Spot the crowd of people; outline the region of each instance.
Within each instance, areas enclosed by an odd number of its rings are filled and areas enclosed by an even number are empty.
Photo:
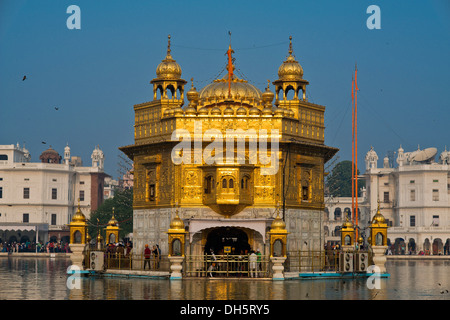
[[[37,244],[34,242],[27,241],[22,243],[18,242],[6,243],[0,243],[0,252],[16,253],[23,252],[27,252],[50,253],[70,253],[69,244],[61,241],[57,242],[58,241],[49,241],[44,244],[43,242],[38,242]]]
[[[111,243],[106,245],[105,252],[107,256],[114,257],[119,256],[124,257],[128,257],[131,255],[132,251],[132,244],[128,241],[125,245],[122,241],[118,243]]]

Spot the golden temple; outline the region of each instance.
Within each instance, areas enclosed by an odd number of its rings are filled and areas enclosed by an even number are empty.
[[[270,80],[264,92],[247,81],[237,77],[234,72],[231,44],[227,52],[228,60],[227,74],[223,78],[217,79],[197,92],[192,79],[189,91],[185,92],[186,81],[182,77],[181,67],[172,56],[169,36],[166,56],[156,68],[156,78],[150,81],[153,87],[153,100],[135,105],[134,144],[120,148],[134,163],[133,236],[135,252],[143,251],[145,244],[159,244],[163,255],[168,253],[167,232],[174,217],[183,221],[187,236],[186,254],[200,254],[211,249],[219,253],[230,240],[238,250],[258,249],[268,254],[268,234],[271,225],[276,216],[277,206],[282,206],[281,216],[288,232],[287,241],[287,250],[320,250],[323,244],[321,215],[324,209],[324,164],[333,157],[338,149],[324,145],[324,106],[308,102],[306,95],[306,86],[310,83],[303,78],[303,69],[294,56],[291,37],[287,57],[278,69],[278,79],[273,81],[274,93],[270,88]],[[256,144],[256,152],[252,154],[252,134],[244,138],[245,152],[239,155],[236,151],[237,141],[223,147],[222,152],[230,151],[235,161],[216,161],[208,164],[208,157],[195,157],[206,154],[214,158],[220,150],[211,148],[212,137],[205,138],[205,134],[211,131],[222,134],[224,142],[228,132],[239,133],[277,132],[276,137],[270,135],[266,152],[273,157],[271,163],[263,162],[261,144]],[[184,149],[176,149],[180,141],[173,133],[179,129],[189,133],[191,140],[182,139],[192,146],[194,153],[190,154]],[[271,174],[263,173],[270,165],[279,168]],[[175,163],[174,155],[191,161]],[[295,95],[289,100],[287,93],[292,90]],[[278,149],[274,148],[275,139],[279,145]],[[184,108],[185,96],[188,102]]]

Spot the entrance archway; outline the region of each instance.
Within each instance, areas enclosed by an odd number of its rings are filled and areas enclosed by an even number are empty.
[[[400,255],[404,255],[406,250],[406,246],[405,241],[403,238],[396,238],[394,244],[394,254]]]
[[[429,239],[427,237],[424,242],[423,247],[425,255],[429,255],[430,253],[431,244]]]
[[[432,250],[433,248],[432,253],[434,255],[439,255],[443,254],[443,243],[441,239],[439,238],[437,238],[433,240]]]
[[[208,235],[204,250],[205,250],[205,253],[210,254],[211,248],[215,254],[224,254],[224,247],[231,247],[231,254],[235,253],[238,254],[242,253],[247,254],[250,250],[250,245],[248,242],[248,236],[246,232],[239,228],[233,227],[219,227],[210,231]]]
[[[412,238],[410,238],[408,244],[408,252],[410,252],[414,254],[416,250],[416,244],[414,239]]]

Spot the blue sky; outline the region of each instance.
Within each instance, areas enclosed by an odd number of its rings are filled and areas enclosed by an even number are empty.
[[[152,88],[149,81],[155,77],[156,67],[165,56],[168,34],[172,35],[172,55],[182,67],[182,78],[189,81],[192,76],[198,90],[210,82],[223,68],[231,30],[236,66],[249,82],[264,90],[267,79],[276,80],[278,67],[286,57],[290,34],[293,38],[294,53],[304,70],[304,78],[308,80],[307,94],[310,101],[325,106],[326,144],[340,149],[339,160],[351,160],[351,79],[357,62],[359,83],[358,110],[359,168],[364,171],[364,155],[373,145],[381,161],[389,150],[397,150],[400,144],[407,151],[430,147],[437,147],[439,152],[450,147],[449,121],[450,115],[449,91],[450,57],[450,3],[446,0],[424,1],[298,1],[114,1],[50,0],[42,1],[0,0],[0,144],[25,143],[35,162],[49,144],[61,154],[68,142],[74,155],[81,156],[85,164],[90,164],[90,154],[97,144],[106,155],[106,172],[117,178],[118,147],[133,144],[134,104],[152,100]],[[67,7],[74,4],[81,8],[81,30],[70,30],[66,27]],[[367,7],[374,4],[381,8],[381,30],[370,30],[366,27]]]

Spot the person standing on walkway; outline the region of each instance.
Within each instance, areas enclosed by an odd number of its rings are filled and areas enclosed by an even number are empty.
[[[159,269],[159,251],[155,244],[153,247],[154,263],[154,267],[155,269]]]
[[[257,268],[257,260],[258,258],[254,251],[252,250],[249,256],[249,261],[250,277],[258,277]]]
[[[147,264],[148,264],[149,269],[151,269],[150,264],[151,251],[148,245],[148,244],[145,245],[144,256],[144,271]]]

